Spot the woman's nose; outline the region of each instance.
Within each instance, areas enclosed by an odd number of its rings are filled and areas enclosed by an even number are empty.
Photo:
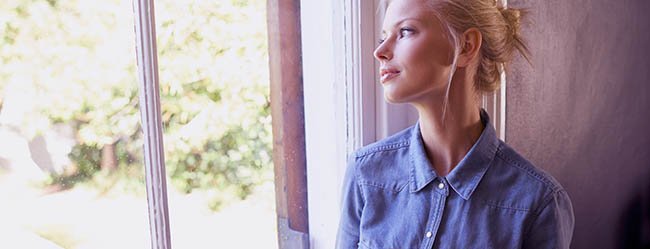
[[[375,58],[380,61],[389,60],[391,59],[393,55],[389,40],[384,40],[386,41],[381,42],[377,48],[375,49],[374,54],[373,52]]]

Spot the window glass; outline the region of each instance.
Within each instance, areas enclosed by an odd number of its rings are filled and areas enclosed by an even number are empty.
[[[0,221],[0,232],[9,235],[3,243],[31,248],[150,248],[146,197],[142,161],[142,139],[138,99],[132,2],[127,0],[81,1],[34,0],[30,1],[3,1],[0,5],[0,152]],[[185,1],[156,0],[156,14],[162,119],[164,130],[172,243],[175,248],[236,245],[242,248],[272,248],[277,246],[271,154],[271,122],[270,118],[265,0]]]
[[[161,94],[161,106],[164,131],[164,143],[168,180],[169,210],[173,248],[195,248],[211,244],[226,248],[273,248],[276,244],[275,206],[271,152],[271,128],[266,23],[266,0],[252,0],[206,1],[202,0],[180,1],[156,1],[156,11],[158,59]]]
[[[0,122],[0,202],[2,206],[0,229],[3,236],[0,248],[20,247],[25,248],[146,248],[150,245],[142,162],[140,119],[138,108],[138,87],[135,75],[133,13],[130,1],[35,0],[31,1],[1,1],[0,6]]]

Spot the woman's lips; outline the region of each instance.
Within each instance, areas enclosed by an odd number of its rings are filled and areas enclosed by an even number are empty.
[[[391,69],[381,69],[380,72],[381,83],[385,83],[389,81],[394,78],[400,74],[400,72],[399,70]]]

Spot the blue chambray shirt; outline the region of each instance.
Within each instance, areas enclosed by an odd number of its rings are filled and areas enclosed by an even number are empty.
[[[502,141],[498,139],[486,113],[482,110],[480,116],[486,127],[477,141],[458,165],[445,177],[436,176],[426,156],[419,127],[419,123],[390,137],[360,149],[351,158],[346,173],[343,189],[343,205],[337,240],[337,248],[406,249],[452,248],[464,249],[473,248],[569,248],[574,226],[574,216],[571,202],[566,192],[554,178],[529,162]]]

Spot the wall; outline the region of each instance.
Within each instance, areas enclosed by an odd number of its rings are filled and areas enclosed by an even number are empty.
[[[616,1],[596,0],[547,1],[525,0],[510,0],[509,6],[529,8],[533,22],[525,24],[524,31],[533,54],[533,68],[519,58],[508,75],[506,141],[537,165],[547,170],[561,182],[572,198],[576,219],[576,224],[572,248],[637,248],[640,239],[645,239],[646,246],[650,246],[650,223],[648,219],[650,211],[650,17],[650,0],[620,0]]]

